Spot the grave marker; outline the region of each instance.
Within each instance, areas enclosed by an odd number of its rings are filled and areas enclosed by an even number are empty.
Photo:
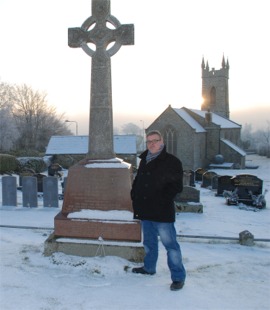
[[[17,183],[16,177],[10,176],[3,176],[2,179],[2,205],[5,206],[17,206],[17,188],[16,181]]]
[[[43,178],[43,203],[44,207],[53,207],[58,208],[59,206],[58,184],[58,179],[57,177],[49,176],[50,177]]]
[[[23,207],[36,207],[38,206],[37,195],[37,178],[32,176],[26,176],[22,178],[22,189],[23,203]]]
[[[134,44],[134,25],[121,25],[117,19],[110,14],[110,0],[92,0],[92,15],[84,22],[80,28],[70,28],[68,32],[68,43],[70,47],[80,47],[92,58],[91,77],[90,115],[89,126],[89,142],[88,153],[85,159],[69,169],[67,181],[65,187],[62,211],[55,218],[55,229],[54,233],[56,238],[61,237],[97,239],[97,235],[104,240],[117,240],[137,242],[141,242],[141,231],[140,222],[133,220],[132,207],[130,195],[132,176],[132,166],[115,157],[113,145],[113,130],[111,74],[111,57],[119,50],[121,46]],[[120,221],[102,220],[87,218],[80,218],[76,220],[71,220],[68,214],[81,211],[82,210],[98,210],[102,211],[125,210],[130,212],[130,221]],[[92,43],[96,46],[96,50],[91,49],[88,43]],[[114,46],[107,49],[108,45],[114,41]],[[107,23],[113,25],[114,29],[108,28]]]
[[[232,185],[236,188],[238,189],[237,194],[239,198],[238,200],[239,202],[248,203],[248,204],[252,203],[252,199],[250,193],[251,191],[253,195],[258,195],[262,194],[263,181],[256,176],[255,175],[245,174],[242,174],[232,177]]]

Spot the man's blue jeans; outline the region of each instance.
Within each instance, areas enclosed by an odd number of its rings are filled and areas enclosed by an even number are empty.
[[[158,256],[158,235],[162,243],[167,251],[167,263],[171,273],[171,277],[172,281],[185,281],[186,273],[185,269],[182,262],[182,258],[180,246],[176,239],[176,232],[175,228],[174,223],[165,223],[144,220],[142,221],[143,235],[144,238],[143,243],[145,251],[144,268],[147,272],[152,273],[156,273],[156,267]]]

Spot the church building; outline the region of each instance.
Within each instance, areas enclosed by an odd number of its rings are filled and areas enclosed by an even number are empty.
[[[174,154],[182,161],[184,170],[195,170],[199,168],[224,167],[245,169],[245,152],[240,148],[241,126],[229,119],[230,114],[229,107],[229,89],[228,85],[229,75],[229,62],[225,60],[223,55],[221,70],[209,69],[208,60],[206,64],[203,57],[201,66],[202,72],[202,96],[204,100],[200,110],[190,109],[185,107],[179,108],[174,108],[169,105],[163,113],[146,129],[146,133],[152,130],[158,130],[162,133],[168,152]]]

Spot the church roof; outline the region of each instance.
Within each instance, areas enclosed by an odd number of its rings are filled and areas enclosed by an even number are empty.
[[[218,115],[218,114],[211,112],[212,114],[212,122],[217,125],[218,125],[222,128],[241,128],[241,125],[238,124],[228,119]],[[192,109],[189,110],[195,113],[203,118],[205,118],[205,114],[208,112],[206,111]]]
[[[231,148],[233,149],[243,156],[246,156],[246,153],[239,147],[230,141],[226,139],[223,138],[219,139]]]
[[[188,124],[195,130],[195,132],[199,133],[200,132],[206,132],[206,131],[191,115],[187,113],[185,109],[181,108],[173,108],[174,111]]]
[[[46,151],[46,155],[75,154],[88,154],[88,136],[52,136],[48,144]],[[137,154],[136,141],[136,135],[114,135],[114,152],[117,154]]]

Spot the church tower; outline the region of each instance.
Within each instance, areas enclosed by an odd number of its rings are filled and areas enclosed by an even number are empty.
[[[229,89],[228,85],[229,75],[229,61],[225,62],[224,56],[223,54],[222,63],[222,68],[219,70],[215,70],[215,68],[209,69],[208,60],[205,66],[204,57],[203,57],[201,66],[202,72],[202,96],[204,101],[201,107],[201,111],[206,111],[213,112],[221,116],[229,119],[230,114],[229,107]]]

